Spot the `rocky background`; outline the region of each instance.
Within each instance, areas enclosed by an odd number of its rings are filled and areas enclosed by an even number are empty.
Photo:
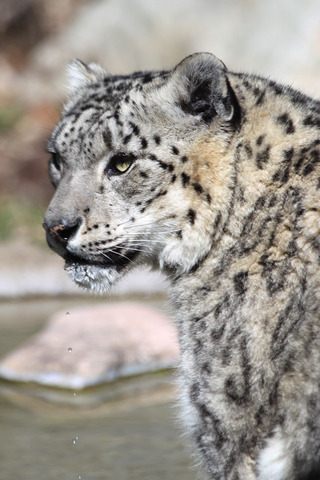
[[[60,106],[66,93],[66,65],[73,57],[102,63],[110,73],[126,73],[134,70],[170,68],[190,53],[203,50],[215,53],[229,68],[249,71],[269,76],[303,90],[313,96],[320,96],[320,4],[318,0],[36,0],[0,0],[0,294],[0,331],[2,339],[0,351],[17,341],[16,335],[25,330],[28,341],[0,361],[0,377],[12,380],[40,382],[48,385],[79,389],[120,377],[172,366],[177,362],[178,348],[174,329],[162,315],[141,305],[121,303],[57,313],[36,336],[30,337],[34,321],[34,312],[39,310],[39,296],[74,294],[79,292],[63,272],[63,261],[46,247],[41,225],[44,212],[53,191],[47,176],[46,140],[59,117]],[[153,294],[165,291],[165,282],[159,275],[140,272],[129,276],[114,292],[124,297]],[[20,297],[33,296],[32,309],[24,312]],[[19,307],[11,322],[8,314],[14,302],[8,300],[20,299]],[[46,321],[47,309],[40,325]]]
[[[40,293],[58,293],[62,291],[74,291],[63,274],[61,261],[47,251],[41,226],[43,213],[52,194],[52,188],[47,177],[47,155],[45,151],[47,137],[59,117],[60,105],[66,92],[65,66],[72,57],[101,62],[110,73],[123,73],[138,69],[170,68],[187,55],[196,51],[212,51],[231,68],[250,71],[270,76],[299,88],[314,96],[320,96],[320,0],[203,0],[54,0],[0,0],[0,256],[1,260],[0,293],[1,297]],[[41,264],[42,277],[39,282],[39,268]]]

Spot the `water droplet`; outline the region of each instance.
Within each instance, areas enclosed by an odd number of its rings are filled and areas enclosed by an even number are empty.
[[[72,348],[70,346],[68,349],[69,354],[70,353],[72,352]]]
[[[76,392],[74,392],[73,395],[75,398],[77,396]]]
[[[74,446],[76,443],[76,439],[73,439],[72,442]]]
[[[81,480],[82,478],[80,474],[78,477],[78,480]]]
[[[66,312],[66,316],[70,316],[70,312]]]
[[[75,437],[76,441],[79,440],[79,437],[77,436]]]

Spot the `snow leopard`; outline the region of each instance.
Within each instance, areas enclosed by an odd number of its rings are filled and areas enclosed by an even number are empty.
[[[320,102],[290,87],[256,75],[231,71],[211,53],[197,53],[187,57],[171,70],[140,71],[125,75],[111,75],[99,64],[73,60],[69,66],[70,92],[63,108],[61,120],[54,130],[48,143],[50,177],[56,190],[43,221],[49,246],[65,260],[65,270],[78,285],[100,293],[105,292],[135,266],[148,265],[163,272],[169,282],[180,346],[181,410],[185,427],[205,476],[213,480],[320,480],[320,216]]]

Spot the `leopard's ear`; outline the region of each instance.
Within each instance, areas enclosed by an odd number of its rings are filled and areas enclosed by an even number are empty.
[[[197,53],[187,57],[180,63],[175,68],[172,73],[172,79],[174,83],[174,95],[179,104],[184,112],[190,114],[199,118],[209,125],[213,119],[217,115],[226,121],[232,120],[234,110],[230,93],[231,88],[226,77],[226,67],[220,60],[210,53]]]
[[[68,67],[69,87],[72,93],[76,93],[79,89],[87,86],[90,84],[98,82],[102,80],[108,76],[108,74],[103,67],[96,63],[91,63],[87,64],[78,59],[74,59],[69,63]]]

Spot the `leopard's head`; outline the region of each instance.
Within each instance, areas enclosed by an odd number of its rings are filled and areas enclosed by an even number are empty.
[[[239,124],[240,108],[229,83],[225,66],[211,54],[195,54],[185,59],[171,71],[151,72],[139,72],[126,76],[112,76],[97,64],[85,64],[77,60],[70,65],[71,93],[63,111],[62,119],[53,132],[48,147],[51,157],[49,167],[51,179],[56,191],[47,211],[44,222],[49,246],[65,259],[65,268],[73,280],[84,287],[104,291],[133,266],[146,263],[163,269],[174,275],[188,271],[207,254],[222,228],[227,217],[228,203],[231,197],[233,164],[229,149],[230,142]]]

